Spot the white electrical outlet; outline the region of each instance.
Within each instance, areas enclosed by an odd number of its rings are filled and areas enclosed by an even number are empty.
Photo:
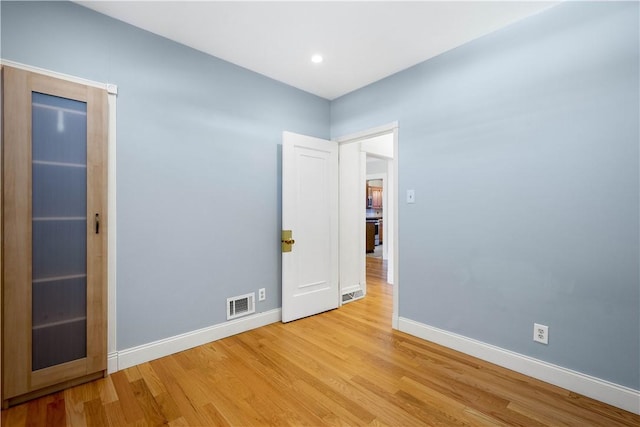
[[[533,339],[534,341],[539,342],[543,344],[548,344],[548,326],[543,325],[535,323],[534,324],[534,328]]]
[[[259,301],[263,301],[266,300],[266,289],[264,288],[260,288],[258,292],[258,295]]]

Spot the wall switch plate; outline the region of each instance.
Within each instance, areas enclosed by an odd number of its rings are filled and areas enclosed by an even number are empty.
[[[409,203],[415,203],[415,190],[412,189],[408,189],[406,193],[406,202]]]
[[[534,329],[533,340],[537,342],[539,342],[543,344],[548,344],[548,326],[543,325],[535,323],[534,324]]]
[[[264,288],[260,288],[258,292],[258,297],[259,301],[263,301],[266,300],[266,289]]]

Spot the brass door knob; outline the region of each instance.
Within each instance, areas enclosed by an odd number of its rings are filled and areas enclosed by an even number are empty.
[[[281,248],[283,253],[290,252],[292,251],[292,247],[295,242],[295,241],[292,237],[292,231],[290,230],[282,230],[281,239]]]

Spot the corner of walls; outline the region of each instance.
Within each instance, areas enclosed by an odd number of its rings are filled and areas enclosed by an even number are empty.
[[[225,298],[265,286],[270,297],[258,308],[265,313],[280,313],[279,246],[274,245],[280,225],[280,144],[283,129],[325,138],[330,135],[330,101],[311,94],[98,13],[73,2],[2,2],[2,54],[8,59],[75,76],[118,84],[117,152],[110,152],[111,159],[117,158],[117,181],[110,181],[110,212],[117,212],[117,243],[110,239],[110,265],[108,368],[112,371],[189,345],[230,334],[234,327],[225,321]],[[246,260],[241,242],[251,240],[262,256],[254,260],[250,269],[236,268]],[[197,218],[208,218],[213,226],[202,228]],[[216,241],[236,242],[223,249]],[[245,225],[261,223],[256,229]],[[203,332],[202,325],[213,325]]]

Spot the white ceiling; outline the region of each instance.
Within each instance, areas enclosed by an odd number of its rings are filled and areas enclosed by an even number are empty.
[[[166,1],[76,1],[84,6],[290,85],[331,100],[517,21],[559,3],[542,1],[415,1],[411,2],[389,1],[320,2]],[[309,59],[313,53],[323,54],[324,63],[313,64]]]

